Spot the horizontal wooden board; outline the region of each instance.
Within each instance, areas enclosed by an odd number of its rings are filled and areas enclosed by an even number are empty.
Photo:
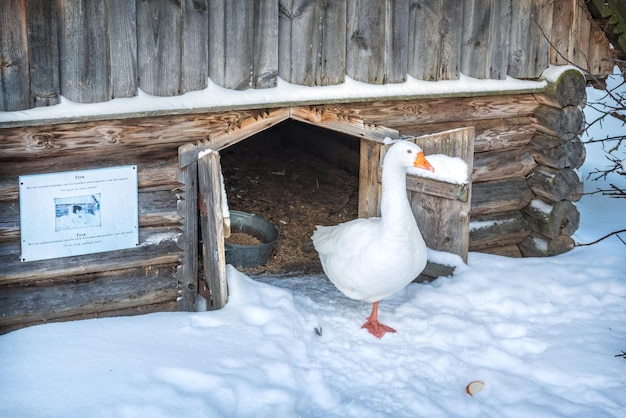
[[[0,274],[0,286],[20,284],[25,285],[53,281],[60,277],[126,269],[179,262],[182,252],[177,245],[179,230],[176,226],[171,228],[140,229],[140,246],[135,248],[109,252],[22,263],[19,259],[20,252],[19,243],[7,244],[10,249],[3,250],[4,255],[0,256],[0,264],[4,267]]]
[[[473,126],[475,129],[475,135],[474,148],[475,152],[484,152],[504,149],[521,147],[527,145],[531,140],[536,131],[535,127],[531,125],[530,121],[528,117],[516,117],[512,118],[505,118],[464,121],[454,121],[441,123],[425,124],[409,124],[398,127],[403,135],[421,135],[444,131],[452,129]]]
[[[0,287],[0,333],[6,328],[18,324],[49,321],[61,318],[96,314],[105,311],[114,311],[175,301],[178,296],[178,291],[174,265],[155,265],[148,268],[137,268],[77,276],[72,276],[71,280],[59,280],[60,282],[42,286],[14,287]]]
[[[471,217],[469,237],[469,245],[470,251],[486,251],[492,248],[502,247],[519,243],[527,237],[531,231],[528,224],[520,211],[515,211],[498,214],[482,216]]]
[[[485,97],[439,98],[404,101],[383,101],[368,103],[358,103],[346,105],[333,105],[319,106],[320,109],[331,108],[357,115],[365,122],[395,128],[405,125],[467,121],[475,121],[487,119],[507,118],[518,117],[532,114],[539,104],[531,94],[515,94],[513,95],[497,95]]]
[[[534,195],[528,184],[524,178],[517,178],[505,180],[484,182],[472,184],[471,211],[471,217],[483,215],[510,212],[524,208],[532,199]]]
[[[474,182],[494,180],[502,180],[510,178],[523,177],[537,165],[531,153],[525,148],[510,149],[479,153],[475,154],[473,173],[472,177]]]

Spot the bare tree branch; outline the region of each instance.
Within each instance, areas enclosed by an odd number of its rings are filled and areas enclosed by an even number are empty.
[[[601,241],[614,235],[615,235],[626,232],[626,228],[621,230],[615,231],[608,234],[592,242],[588,243],[577,243],[574,245],[578,247],[581,246],[588,246],[596,244]],[[620,241],[626,245],[626,244],[622,238],[618,235],[618,239],[620,239]]]

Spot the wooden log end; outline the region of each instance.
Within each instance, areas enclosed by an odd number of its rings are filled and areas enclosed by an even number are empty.
[[[533,136],[529,149],[534,159],[539,163],[553,168],[562,169],[568,168],[573,169],[581,167],[585,160],[586,156],[586,151],[584,145],[578,136],[568,140],[540,133]]]
[[[516,245],[528,236],[531,231],[526,220],[520,211],[516,211],[506,213],[476,217],[471,218],[469,237],[469,247],[470,251],[477,251],[493,253],[499,253],[491,250],[505,246]]]
[[[578,201],[582,197],[583,189],[583,180],[576,171],[569,169],[560,170],[541,165],[536,168],[527,176],[527,180],[530,187],[535,194],[549,201],[558,202],[565,200],[574,201]]]
[[[532,233],[523,241],[519,245],[520,252],[525,257],[544,257],[558,255],[567,252],[573,248],[575,244],[574,240],[569,236],[565,235],[561,235],[553,239],[544,236],[536,233]]]
[[[546,104],[557,107],[574,106],[581,106],[586,100],[586,80],[584,74],[576,69],[570,68],[563,70],[553,67],[545,71],[543,76],[548,82],[542,98],[539,98],[540,102],[544,100]],[[557,74],[555,71],[561,71]]]
[[[580,215],[575,205],[571,201],[552,202],[548,202],[538,198],[533,200],[522,212],[531,229],[535,232],[543,235],[551,239],[555,239],[561,235],[571,236],[578,228],[580,223]]]

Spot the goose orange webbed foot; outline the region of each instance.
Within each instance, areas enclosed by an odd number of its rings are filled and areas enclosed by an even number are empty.
[[[381,323],[377,320],[378,302],[374,302],[372,312],[368,318],[366,322],[361,327],[367,329],[369,333],[380,339],[388,332],[392,333],[396,333],[396,330],[388,326]]]

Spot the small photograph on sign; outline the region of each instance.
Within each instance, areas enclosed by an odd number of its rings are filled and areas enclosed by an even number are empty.
[[[100,193],[94,195],[90,195],[59,198],[54,198],[55,206],[55,230],[60,231],[70,229],[89,227],[101,227],[100,200]]]

